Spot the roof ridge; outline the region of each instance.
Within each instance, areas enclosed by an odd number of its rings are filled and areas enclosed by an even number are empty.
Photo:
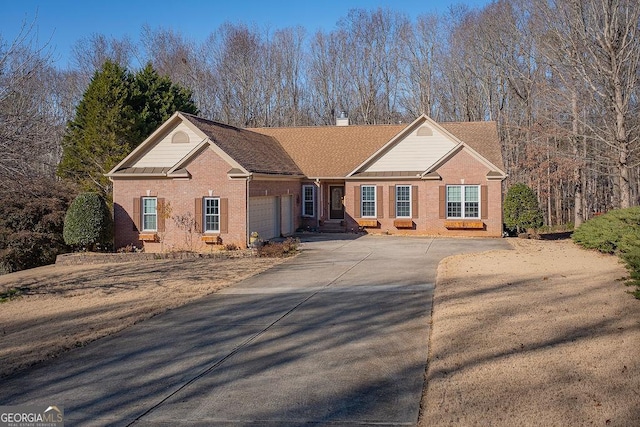
[[[495,120],[480,120],[476,121],[449,121],[435,122],[441,125],[452,124],[486,124],[497,123],[497,121]]]
[[[296,126],[265,126],[259,127],[243,128],[250,131],[253,129],[259,130],[268,129],[284,129],[288,130],[293,129],[352,129],[356,128],[387,127],[404,127],[408,126],[408,123],[402,123],[398,124],[380,124],[358,125],[339,126],[333,125],[318,125]]]
[[[243,128],[209,119],[203,117],[188,113],[178,112],[188,118],[186,119],[194,119],[198,121],[204,122],[209,125],[217,126],[221,128],[237,131],[250,133],[268,137],[273,139],[273,137],[255,132],[251,130],[253,128]],[[198,126],[195,122],[194,125]]]
[[[177,111],[182,115],[191,117],[195,119],[228,128],[253,132],[252,129],[310,129],[333,129],[347,129],[361,127],[376,127],[407,126],[411,123],[392,123],[370,124],[351,124],[347,126],[338,126],[329,124],[317,125],[291,126],[266,126],[240,127],[228,124],[193,114],[180,111]],[[486,124],[497,123],[497,120],[485,120],[463,121],[436,121],[437,124]]]

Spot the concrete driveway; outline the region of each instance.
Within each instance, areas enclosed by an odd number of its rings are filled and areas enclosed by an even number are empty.
[[[0,406],[30,403],[64,405],[66,425],[301,425],[305,424],[362,425],[416,425],[427,357],[432,294],[437,263],[444,257],[458,253],[509,248],[502,239],[444,239],[346,235],[304,240],[302,255],[266,272],[196,302],[168,312],[69,353],[0,384]]]

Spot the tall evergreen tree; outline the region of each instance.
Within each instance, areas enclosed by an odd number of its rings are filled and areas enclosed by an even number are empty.
[[[110,191],[109,181],[104,175],[126,155],[131,147],[127,139],[134,122],[133,110],[129,104],[132,82],[132,76],[126,70],[113,62],[107,61],[100,70],[96,71],[76,110],[75,118],[68,123],[63,142],[63,153],[58,169],[58,175],[78,184],[83,191],[95,191],[107,197]]]
[[[192,91],[175,84],[166,76],[160,76],[149,62],[145,67],[135,74],[132,87],[130,104],[136,114],[136,121],[130,135],[130,141],[135,147],[139,144],[176,111],[194,114],[198,114],[198,110],[192,99]]]
[[[181,111],[197,114],[197,109],[191,99],[190,91],[174,84],[166,77],[159,76],[150,64],[134,75],[114,62],[107,60],[102,68],[95,73],[77,108],[74,119],[68,123],[63,143],[63,155],[57,171],[60,176],[78,184],[82,191],[94,191],[104,196],[107,201],[111,199],[111,183],[104,175],[144,140],[147,136],[176,111]]]

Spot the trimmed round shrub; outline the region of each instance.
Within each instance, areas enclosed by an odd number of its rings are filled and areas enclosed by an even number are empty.
[[[536,194],[531,188],[522,183],[518,183],[509,188],[504,203],[504,221],[507,228],[515,230],[519,233],[528,229],[537,229],[543,225],[543,214],[540,208]]]
[[[96,193],[80,193],[71,204],[66,214],[64,222],[63,235],[65,243],[78,249],[94,250],[96,245],[106,246],[110,243],[112,236],[112,224],[110,211],[103,197]]]

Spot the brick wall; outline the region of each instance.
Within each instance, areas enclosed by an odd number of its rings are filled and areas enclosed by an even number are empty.
[[[200,234],[190,233],[176,225],[172,217],[165,220],[165,232],[157,234],[159,242],[142,242],[138,239],[139,233],[134,231],[133,220],[134,199],[146,196],[153,196],[164,199],[171,206],[171,216],[195,215],[195,199],[210,196],[229,199],[228,214],[228,233],[220,233],[223,244],[235,244],[241,247],[246,246],[246,206],[244,199],[246,188],[246,179],[230,180],[226,173],[231,167],[211,150],[205,149],[187,168],[192,175],[192,179],[114,179],[114,217],[116,230],[115,239],[115,249],[131,244],[144,249],[149,252],[158,252],[176,250],[187,250],[204,251],[212,248],[200,240]]]
[[[421,179],[390,181],[392,180],[347,181],[345,191],[345,202],[347,225],[348,229],[357,229],[358,225],[356,216],[355,197],[356,188],[362,185],[373,185],[382,186],[382,215],[376,218],[378,224],[377,228],[366,228],[369,232],[378,233],[455,236],[470,236],[499,237],[502,233],[502,181],[487,181],[486,176],[489,169],[463,149],[437,171],[443,179],[435,181]],[[486,185],[488,194],[487,201],[487,218],[482,220],[485,229],[476,230],[446,229],[445,224],[446,219],[439,218],[440,203],[439,198],[439,186],[464,184],[471,185]],[[395,227],[395,218],[390,218],[390,186],[407,185],[418,186],[418,209],[417,216],[412,217],[413,228]]]
[[[240,247],[246,247],[247,240],[246,179],[230,179],[226,173],[231,167],[211,150],[206,149],[186,167],[191,175],[192,179],[114,179],[114,217],[116,229],[115,248],[131,245],[142,247],[148,252],[157,252],[181,250],[209,251],[215,249],[214,245],[202,243],[200,233],[189,233],[177,226],[172,218],[165,219],[165,232],[156,233],[158,242],[143,242],[139,240],[139,232],[134,229],[133,221],[134,199],[146,196],[153,196],[164,199],[171,207],[172,216],[189,214],[195,215],[195,199],[210,196],[228,199],[228,233],[219,233],[223,245],[234,244]],[[249,185],[251,195],[293,195],[295,228],[300,224],[300,183],[296,180],[288,181],[251,181]]]

